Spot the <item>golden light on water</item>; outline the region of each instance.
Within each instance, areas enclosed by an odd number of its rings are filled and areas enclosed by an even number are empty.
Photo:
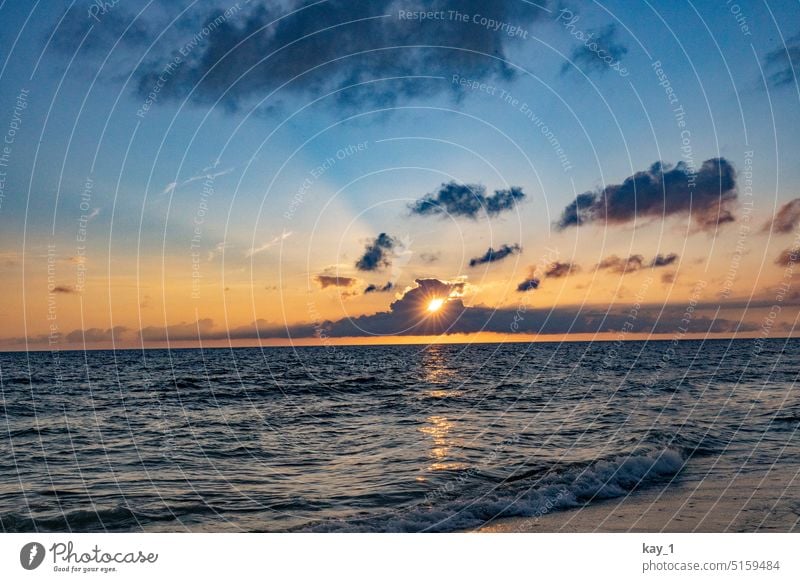
[[[427,312],[434,313],[441,309],[444,304],[445,299],[441,298],[433,298],[429,303],[427,307]]]

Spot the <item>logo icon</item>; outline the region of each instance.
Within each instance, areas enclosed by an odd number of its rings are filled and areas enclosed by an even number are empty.
[[[45,549],[42,544],[35,542],[29,542],[23,546],[20,552],[20,562],[23,568],[27,570],[33,570],[40,566],[45,557]]]

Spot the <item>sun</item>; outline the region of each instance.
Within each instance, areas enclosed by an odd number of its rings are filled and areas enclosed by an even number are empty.
[[[433,298],[427,306],[427,312],[434,313],[440,310],[444,304],[445,299],[441,298]]]

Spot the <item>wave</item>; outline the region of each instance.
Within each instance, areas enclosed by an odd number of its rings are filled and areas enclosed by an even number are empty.
[[[153,511],[135,510],[123,505],[104,508],[72,510],[64,513],[38,517],[16,513],[0,514],[0,531],[11,532],[91,532],[114,531],[141,531],[149,524],[156,522],[175,522],[179,525],[183,525],[183,520],[190,520],[196,516],[221,513],[224,508],[218,508],[205,504],[190,504],[182,506],[165,507],[157,512]]]
[[[551,512],[582,506],[597,501],[624,496],[642,487],[669,480],[676,476],[686,464],[686,456],[672,447],[658,450],[620,456],[569,469],[561,473],[537,479],[533,484],[518,479],[510,483],[506,480],[498,486],[454,499],[433,500],[426,504],[419,504],[375,518],[361,518],[323,521],[302,529],[308,531],[341,532],[434,532],[466,530],[483,525],[494,519],[512,517],[537,519]]]

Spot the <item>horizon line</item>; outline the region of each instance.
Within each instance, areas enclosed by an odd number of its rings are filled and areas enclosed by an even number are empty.
[[[202,350],[271,348],[293,348],[377,347],[415,345],[431,346],[436,345],[465,345],[530,344],[546,344],[612,342],[626,343],[647,342],[743,341],[771,341],[800,339],[800,336],[788,335],[780,335],[765,337],[761,334],[755,335],[751,332],[736,335],[710,334],[688,334],[679,338],[669,334],[628,334],[629,337],[621,338],[607,333],[600,337],[573,337],[592,334],[573,334],[557,339],[539,336],[522,338],[489,338],[470,340],[459,337],[467,334],[455,334],[453,338],[437,336],[435,340],[425,340],[423,336],[413,336],[399,337],[394,341],[372,340],[355,336],[328,339],[322,342],[317,338],[299,338],[295,340],[270,340],[274,343],[256,343],[252,340],[233,340],[228,339],[212,340],[204,344],[202,340],[178,340],[171,342],[152,342],[148,345],[107,345],[102,347],[82,346],[70,343],[54,347],[41,347],[39,343],[34,350],[23,345],[19,349],[0,347],[0,353],[24,353],[118,351],[185,350],[197,349]],[[242,342],[237,345],[235,341]]]

